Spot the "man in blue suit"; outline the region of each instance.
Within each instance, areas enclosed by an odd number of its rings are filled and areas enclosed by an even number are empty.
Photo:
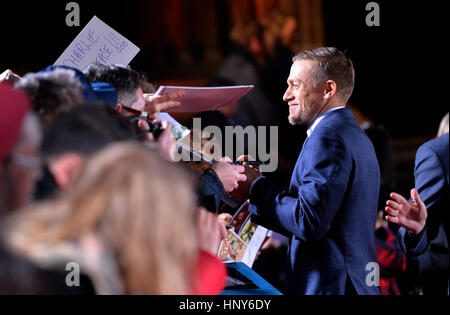
[[[344,108],[354,88],[354,69],[351,60],[336,48],[317,48],[299,53],[294,58],[284,99],[289,105],[289,120],[292,125],[305,124],[309,127],[308,135],[294,170],[289,191],[281,192],[265,177],[259,177],[252,182],[250,189],[250,210],[254,215],[257,222],[290,237],[288,253],[287,294],[379,294],[377,278],[373,267],[376,263],[375,241],[374,237],[380,181],[379,167],[372,143],[358,125],[350,109]]]
[[[406,254],[414,256],[422,254],[427,248],[430,242],[435,239],[439,231],[439,226],[443,224],[448,243],[449,241],[450,224],[449,217],[449,135],[447,134],[421,145],[417,152],[415,166],[415,189],[411,190],[412,203],[397,193],[391,193],[392,200],[387,201],[386,211],[389,215],[386,220],[400,225],[399,234],[401,247]],[[450,279],[450,270],[448,273],[448,279]]]

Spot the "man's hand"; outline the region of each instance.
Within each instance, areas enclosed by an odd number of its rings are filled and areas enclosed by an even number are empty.
[[[228,226],[228,225],[232,218],[232,215],[228,213],[223,213],[218,216],[218,220],[222,222],[225,225],[223,226]]]
[[[163,129],[163,131],[156,141],[157,143],[157,148],[160,155],[165,159],[171,162],[173,162],[174,161],[172,157],[173,156],[173,152],[176,146],[175,147],[175,142],[172,136],[172,125],[169,121],[162,120],[161,125]]]
[[[197,217],[197,237],[200,248],[206,251],[215,256],[217,255],[220,244],[222,240],[226,238],[227,234],[226,228],[224,224],[217,218],[215,214],[209,212],[203,208],[200,208]]]
[[[156,142],[156,148],[159,154],[165,159],[171,162],[173,161],[172,155],[172,151],[175,147],[175,143],[172,134],[172,124],[165,120],[156,120],[155,123],[159,123],[163,131],[159,137],[155,139],[152,133],[148,132],[145,136],[145,141]],[[148,123],[143,120],[139,120],[138,125],[139,129],[143,131],[148,131],[150,127]]]
[[[248,165],[248,164],[244,162],[243,166],[245,169],[245,174],[247,178],[245,182],[240,184],[238,189],[236,190],[232,193],[232,197],[233,197],[239,201],[244,201],[248,199],[249,191],[252,184],[257,178],[261,177],[261,174],[259,170],[259,167],[252,165]],[[242,161],[248,161],[249,157],[247,156],[242,156],[237,160]]]
[[[419,234],[424,228],[426,222],[427,216],[427,209],[425,205],[422,201],[416,189],[411,189],[411,195],[412,203],[407,200],[402,196],[396,193],[391,193],[390,197],[396,201],[388,200],[387,202],[387,206],[385,209],[389,216],[386,216],[386,220],[393,223],[400,225],[414,234]]]
[[[149,113],[149,118],[153,120],[156,119],[160,112],[163,112],[173,108],[181,106],[180,102],[175,100],[183,96],[185,92],[181,91],[180,92],[170,93],[166,95],[162,96],[150,94],[143,94],[146,101],[145,109],[144,110]]]
[[[238,182],[244,182],[247,180],[247,176],[241,173],[245,173],[245,168],[242,166],[231,165],[231,160],[228,158],[224,158],[217,162],[211,167],[215,172],[221,181],[224,187],[226,193],[232,192],[234,190],[239,187]]]
[[[22,79],[21,78],[21,77],[17,75],[12,71],[9,68],[2,73],[0,75],[0,83],[7,83],[14,84]]]

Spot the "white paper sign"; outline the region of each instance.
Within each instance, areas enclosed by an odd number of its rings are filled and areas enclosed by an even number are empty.
[[[55,65],[63,65],[76,68],[82,71],[91,63],[112,64],[117,64],[128,65],[131,60],[136,56],[140,49],[128,40],[95,16],[91,20],[75,39],[69,46],[55,63]]]

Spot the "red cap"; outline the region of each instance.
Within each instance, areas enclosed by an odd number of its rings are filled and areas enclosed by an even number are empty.
[[[12,86],[8,84],[0,84],[0,164],[8,156],[16,141],[24,118],[30,107],[30,102],[28,97],[22,92],[14,90]]]

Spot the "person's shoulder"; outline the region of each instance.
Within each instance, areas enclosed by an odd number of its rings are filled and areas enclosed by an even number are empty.
[[[311,139],[324,139],[322,138],[329,139],[333,139],[342,140],[342,136],[341,135],[342,131],[339,127],[334,124],[324,124],[316,127],[312,134]]]
[[[449,143],[449,134],[446,134],[431,140],[422,145],[423,146],[428,146],[435,149],[443,149],[447,148],[448,151]]]
[[[358,125],[355,119],[352,111],[348,108],[342,108],[333,111],[329,113],[327,113],[324,119],[321,123],[321,125],[334,129],[336,129],[336,132],[342,132],[346,130],[346,126],[348,127]]]
[[[338,151],[343,152],[348,152],[348,145],[345,139],[345,136],[340,129],[332,125],[319,125],[313,132],[308,141],[308,145],[305,148],[306,151],[312,151],[316,154],[321,154],[324,152],[328,152],[327,154]]]
[[[352,134],[360,134],[361,130],[358,125],[353,115],[351,110],[347,108],[343,108],[332,112],[326,115],[322,122],[321,122],[314,131],[315,134],[317,130],[317,135],[321,137],[339,139],[343,141],[348,138]]]
[[[449,141],[448,134],[429,141],[420,146],[416,153],[415,164],[415,173],[417,173],[421,170],[426,170],[429,172],[428,167],[439,167],[440,170],[447,174],[447,180],[448,182],[449,160]]]
[[[446,134],[442,136],[431,140],[427,142],[420,146],[417,152],[418,156],[432,153],[441,156],[447,156],[448,158],[449,150],[449,134]]]

